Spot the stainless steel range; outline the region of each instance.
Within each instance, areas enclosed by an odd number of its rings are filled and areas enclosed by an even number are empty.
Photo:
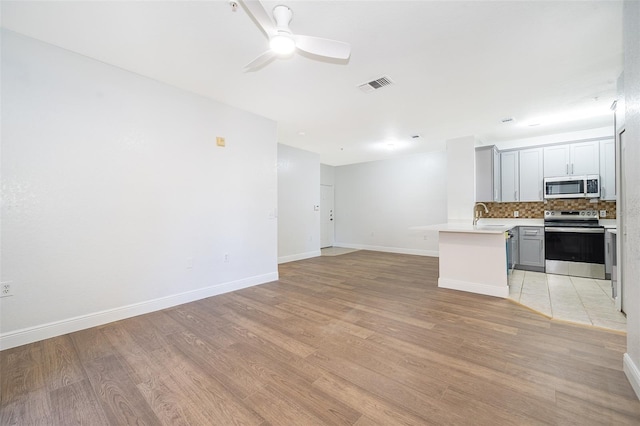
[[[604,227],[599,224],[598,212],[594,210],[583,210],[581,211],[545,211],[544,217],[545,231],[545,266],[546,273],[605,279],[605,264]]]

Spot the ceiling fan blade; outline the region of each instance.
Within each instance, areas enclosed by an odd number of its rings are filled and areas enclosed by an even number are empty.
[[[277,33],[275,25],[267,12],[260,1],[256,0],[239,0],[249,14],[253,19],[259,26],[263,31],[268,38],[269,38]]]
[[[272,60],[278,56],[270,50],[268,50],[256,58],[248,64],[243,68],[243,72],[254,71],[262,67],[268,63]]]
[[[299,35],[294,37],[297,49],[313,54],[326,57],[340,59],[347,59],[350,57],[351,47],[349,43],[342,42],[333,40],[309,36]]]

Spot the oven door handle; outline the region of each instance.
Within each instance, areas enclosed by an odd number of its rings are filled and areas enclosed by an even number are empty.
[[[569,227],[545,227],[545,232],[571,233],[600,233],[604,234],[604,228],[591,228]]]

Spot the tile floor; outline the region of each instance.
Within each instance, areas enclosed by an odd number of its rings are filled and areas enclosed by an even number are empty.
[[[553,318],[578,323],[622,331],[626,331],[626,316],[620,312],[616,310],[614,301],[611,297],[611,282],[607,280],[602,280],[549,274],[518,270],[514,270],[509,278],[510,286],[510,299]]]

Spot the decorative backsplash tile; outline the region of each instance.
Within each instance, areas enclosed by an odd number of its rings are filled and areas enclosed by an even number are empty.
[[[606,210],[606,219],[616,219],[616,201],[599,201],[592,203],[590,199],[555,199],[544,202],[489,202],[485,203],[489,209],[489,213],[482,212],[484,218],[514,218],[514,211],[518,211],[518,218],[531,218],[540,219],[544,217],[544,210]]]

